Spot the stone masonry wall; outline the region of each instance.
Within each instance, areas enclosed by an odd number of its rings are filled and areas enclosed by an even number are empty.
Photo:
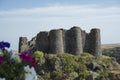
[[[19,40],[19,52],[24,52],[22,51],[28,50],[28,41],[27,37],[20,37]]]
[[[26,37],[20,37],[19,42],[19,52],[21,52],[25,50],[27,50],[33,52],[36,50],[39,50],[44,52],[45,53],[51,53],[55,54],[62,53],[68,53],[76,55],[79,55],[83,53],[84,52],[88,52],[93,55],[97,57],[101,56],[102,55],[101,48],[100,31],[99,29],[92,29],[90,33],[87,33],[79,28],[80,27],[72,27],[72,28],[68,30],[60,29],[52,30],[49,32],[42,32],[38,33],[36,37],[30,41],[29,40],[28,42]],[[29,47],[32,46],[29,44],[32,44],[33,47]]]
[[[44,53],[48,53],[49,45],[48,34],[50,33],[46,32],[41,32],[37,34],[36,40],[36,44],[35,45],[37,50],[43,51]]]

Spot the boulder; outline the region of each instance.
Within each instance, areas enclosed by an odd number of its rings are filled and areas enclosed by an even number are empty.
[[[96,72],[98,70],[102,70],[101,66],[94,62],[90,63],[87,65],[88,69],[92,70],[90,71],[95,71]]]

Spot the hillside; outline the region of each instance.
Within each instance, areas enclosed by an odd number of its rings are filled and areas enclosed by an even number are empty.
[[[39,76],[39,80],[120,80],[120,65],[113,59],[115,58],[111,58],[107,56],[102,56],[98,58],[97,58],[94,56],[88,53],[84,53],[80,56],[75,56],[70,54],[64,53],[60,54],[49,54],[43,55],[45,56],[41,59],[39,61],[37,65],[37,66],[36,70]],[[40,65],[39,63],[40,61]]]
[[[43,63],[38,65],[40,66],[36,69],[38,72],[39,76],[39,80],[120,80],[120,64],[117,63],[116,60],[119,62],[120,61],[119,59],[120,57],[118,53],[120,52],[120,44],[104,44],[106,45],[102,45],[103,54],[105,54],[99,58],[94,57],[96,56],[91,55],[88,53],[84,53],[80,56],[76,56],[69,54],[48,54],[43,57],[45,58],[40,61]],[[107,57],[109,56],[113,56],[111,57]],[[104,56],[105,55],[106,55],[108,56]]]
[[[120,62],[120,44],[106,44],[102,45],[102,54],[107,56],[114,57],[119,64]]]

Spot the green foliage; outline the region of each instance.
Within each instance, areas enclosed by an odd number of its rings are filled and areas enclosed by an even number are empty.
[[[71,54],[64,53],[62,54],[56,54],[58,55],[52,54],[48,54],[46,58],[47,60],[52,62],[52,64],[59,59],[61,61],[58,61],[62,63],[61,64],[62,70],[56,71],[55,70],[51,73],[52,77],[51,75],[52,79],[53,79],[54,76],[56,80],[58,78],[59,79],[61,79],[61,77],[57,78],[59,77],[57,75],[61,76],[64,76],[62,75],[63,73],[70,78],[68,79],[72,79],[71,80],[79,76],[79,74],[84,72],[88,70],[87,69],[86,64],[83,64],[79,62],[79,56],[75,56]],[[86,53],[86,56],[84,55],[82,56],[86,57],[88,55]],[[83,79],[82,76],[81,78]],[[58,74],[56,75],[54,74]]]
[[[72,72],[69,74],[70,80],[73,80],[78,77],[78,73],[76,72]]]
[[[75,65],[75,71],[79,73],[87,71],[87,68],[85,64],[80,64],[76,67]]]
[[[62,80],[63,76],[63,72],[61,71],[53,71],[51,74],[51,79],[56,80]]]
[[[96,58],[92,55],[88,53],[84,53],[79,56],[76,56],[71,54],[65,53],[61,53],[63,54],[47,54],[45,57],[45,63],[44,67],[46,67],[45,74],[40,76],[45,80],[67,80],[65,79],[70,80],[94,80],[92,79],[99,80],[109,80],[109,75],[108,77],[109,71],[107,70],[110,70],[112,66],[113,67],[117,67],[118,65],[112,58],[105,56],[101,56],[100,58]],[[92,63],[93,63],[93,69],[95,66],[98,70],[95,71],[89,68],[88,65],[88,64]],[[44,69],[43,67],[42,69]],[[58,68],[55,68],[56,67]]]
[[[61,60],[63,67],[64,72],[68,73],[73,72],[76,68],[77,67],[78,69],[79,64],[77,63],[78,57],[75,56],[70,54],[64,53],[66,54],[61,54],[57,55]]]
[[[40,51],[35,51],[33,55],[35,58],[37,62],[42,62],[44,57],[44,53]]]
[[[50,72],[49,72],[47,73],[46,73],[42,76],[43,80],[50,80],[51,79]],[[40,80],[41,80],[41,79],[40,78]]]
[[[102,51],[103,55],[109,56],[115,58],[118,63],[120,64],[120,47],[116,47],[114,48],[103,49]]]
[[[88,78],[90,75],[91,74],[87,71],[85,71],[78,74],[80,75],[76,78],[74,79],[77,80],[88,80]]]
[[[97,59],[97,63],[101,65],[103,65],[108,68],[115,67],[117,67],[119,65],[113,58],[106,56],[102,56],[101,58]]]
[[[15,61],[10,58],[10,55],[7,50],[4,50],[3,53],[4,53],[5,61],[1,64],[0,65],[0,77],[6,78],[6,80],[17,80],[19,77],[20,80],[24,80],[24,76],[25,78],[24,73],[24,68],[23,70],[24,66],[24,65],[20,63],[15,62]]]
[[[100,76],[97,76],[96,80],[109,80],[109,76],[108,78],[109,74],[109,71],[107,70],[103,70],[105,71],[98,71],[99,75]]]
[[[82,64],[87,64],[93,62],[95,59],[96,58],[92,55],[88,53],[85,53],[81,54],[82,55],[78,58],[78,62],[80,62]]]

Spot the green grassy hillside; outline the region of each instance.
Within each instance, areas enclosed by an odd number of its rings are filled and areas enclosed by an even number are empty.
[[[39,76],[39,80],[120,80],[120,65],[113,59],[115,58],[111,58],[107,56],[102,56],[99,58],[94,57],[94,56],[87,53],[84,53],[80,56],[75,56],[70,54],[64,53],[62,54],[46,54],[40,58],[38,56],[38,61],[37,65],[36,70]]]

